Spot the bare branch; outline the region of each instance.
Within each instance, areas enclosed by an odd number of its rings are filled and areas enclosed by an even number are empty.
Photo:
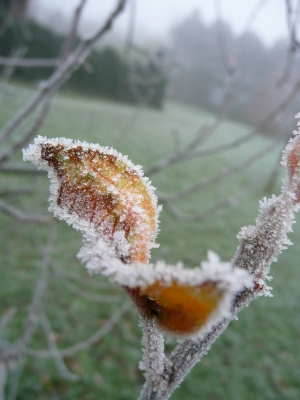
[[[0,360],[7,362],[12,360],[23,363],[22,362],[24,351],[30,342],[33,335],[37,327],[42,306],[42,299],[45,293],[48,283],[49,268],[51,261],[51,254],[54,237],[54,225],[52,224],[49,229],[49,237],[46,246],[41,251],[42,255],[42,259],[40,267],[41,268],[40,272],[29,307],[28,314],[26,319],[22,336],[14,343],[0,351]],[[16,392],[13,386],[11,398],[14,398]],[[19,376],[20,369],[14,374],[16,375],[15,380]]]
[[[42,107],[38,116],[31,127],[17,140],[7,149],[0,154],[0,164],[7,161],[14,153],[16,151],[26,145],[32,136],[35,135],[44,123],[47,116],[50,110],[51,106],[52,95],[53,94],[49,93],[48,97],[47,97],[43,106]]]
[[[46,175],[46,172],[43,170],[34,169],[20,164],[16,164],[12,165],[1,165],[0,168],[0,173],[17,174],[23,174],[28,175],[26,174],[33,175]]]
[[[74,15],[69,34],[66,39],[63,45],[60,58],[61,60],[65,60],[68,56],[72,49],[72,47],[76,38],[78,26],[81,16],[82,12],[87,1],[88,0],[80,0],[80,1],[74,13]]]
[[[221,26],[222,20],[223,20],[222,15],[221,3],[220,0],[214,0],[214,8],[216,16],[217,23],[216,26],[217,34],[219,45],[220,53],[222,61],[227,72],[231,72],[228,69],[229,52],[225,34]]]
[[[208,156],[239,147],[243,144],[251,140],[261,132],[265,131],[272,123],[279,114],[283,112],[295,97],[300,89],[300,80],[298,80],[278,106],[275,107],[258,126],[243,136],[237,139],[227,143],[214,146],[210,148],[201,150],[192,150],[190,144],[183,150],[181,152],[162,159],[147,169],[146,169],[145,173],[147,176],[155,174],[174,164],[194,159],[201,156]],[[212,125],[206,128],[208,129],[212,129]]]
[[[51,268],[54,272],[55,277],[59,277],[63,279],[65,281],[66,279],[70,279],[75,281],[82,285],[86,284],[88,289],[94,288],[98,290],[100,289],[102,290],[111,288],[108,282],[99,281],[99,279],[90,279],[90,276],[85,275],[83,276],[78,275],[75,273],[57,268],[56,265],[51,265]],[[61,244],[64,250],[66,243]],[[56,246],[56,249],[59,249],[59,246]],[[99,276],[96,277],[99,278]]]
[[[1,80],[0,85],[1,83],[1,87],[7,82],[12,75],[14,71],[15,67],[14,65],[6,65],[2,72]],[[17,58],[23,57],[27,50],[28,49],[24,46],[21,46],[15,51],[13,56],[12,59]],[[0,58],[1,60],[1,56]]]
[[[229,168],[223,170],[218,174],[206,179],[202,180],[199,182],[173,194],[166,194],[158,193],[158,197],[159,197],[161,201],[172,201],[181,199],[186,197],[200,190],[218,183],[225,178],[234,174],[252,165],[275,148],[281,140],[281,138],[276,138],[267,146],[253,155],[239,163]]]
[[[296,36],[297,20],[299,17],[300,5],[300,1],[298,0],[296,8],[294,13],[292,7],[290,0],[285,0],[286,16],[287,20],[287,24],[289,39],[290,42],[283,71],[279,79],[278,78],[277,86],[280,87],[287,83],[291,75],[293,69],[295,65],[296,58],[296,54],[297,50],[300,50],[300,43]],[[295,17],[293,19],[293,12]]]
[[[289,51],[288,52],[286,58],[286,59],[282,74],[281,75],[277,82],[277,86],[280,87],[287,83],[292,73],[293,69],[295,65],[295,60],[296,60],[295,56],[295,52]]]
[[[55,334],[52,330],[50,322],[47,317],[45,313],[43,313],[40,318],[41,324],[43,328],[48,344],[50,351],[55,362],[57,368],[63,378],[65,379],[73,382],[78,380],[79,378],[77,375],[69,371],[63,360],[62,356],[57,345],[55,338]]]
[[[71,282],[63,279],[62,283],[79,296],[83,297],[87,300],[95,302],[108,303],[117,303],[121,301],[121,296],[115,295],[101,295],[94,293],[93,294],[90,290],[88,291],[84,290],[78,287],[78,286]]]
[[[72,346],[63,349],[59,349],[61,356],[68,357],[73,355],[78,352],[90,347],[100,341],[103,337],[109,333],[118,322],[124,314],[130,307],[128,303],[125,303],[121,308],[117,310],[105,324],[105,325],[88,338]],[[37,350],[26,348],[25,350],[25,354],[35,356],[41,358],[49,358],[53,357],[53,353],[45,350]]]
[[[42,261],[40,274],[37,282],[29,309],[27,320],[25,326],[24,332],[22,337],[18,343],[17,347],[23,351],[30,341],[33,334],[37,326],[38,322],[38,317],[41,311],[41,305],[42,299],[45,293],[47,286],[49,282],[48,278],[49,272],[49,267],[52,261],[51,254],[52,249],[55,235],[55,228],[53,223],[49,228],[49,237],[45,247],[41,250],[43,258]]]
[[[261,176],[260,178],[255,180],[254,183],[248,185],[245,189],[237,191],[234,195],[228,197],[217,201],[210,207],[199,213],[195,214],[190,214],[186,215],[181,213],[172,203],[172,202],[161,198],[161,200],[166,210],[177,220],[183,222],[190,222],[203,221],[205,220],[218,211],[226,207],[231,207],[237,205],[240,199],[260,186],[265,177]]]
[[[1,200],[0,201],[0,211],[4,212],[5,213],[11,217],[21,222],[35,222],[48,223],[46,224],[53,222],[54,219],[51,217],[49,217],[37,214],[29,214],[7,204]]]
[[[290,52],[294,52],[298,49],[300,49],[300,43],[297,37],[297,20],[299,17],[300,4],[299,0],[297,1],[297,5],[294,11],[292,5],[291,0],[285,0],[286,9],[287,23],[290,41]]]
[[[250,31],[251,27],[268,1],[269,0],[258,0],[248,17],[244,26],[243,31],[244,29],[244,33],[241,37],[241,40],[239,46],[241,47],[245,38]]]

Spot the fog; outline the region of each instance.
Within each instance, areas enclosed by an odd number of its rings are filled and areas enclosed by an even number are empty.
[[[210,24],[218,18],[230,24],[235,34],[241,34],[247,27],[247,22],[255,13],[255,18],[249,29],[258,35],[266,45],[271,45],[280,38],[287,36],[285,5],[283,0],[249,0],[245,1],[227,0],[217,0],[213,1],[201,0],[182,0],[178,1],[168,0],[161,1],[157,0],[130,0],[123,15],[118,19],[111,37],[125,37],[130,21],[130,13],[135,9],[135,42],[140,43],[155,43],[162,40],[168,41],[168,34],[172,26],[188,16],[193,10],[198,10],[205,23]],[[45,24],[54,26],[59,31],[66,31],[68,23],[64,22],[70,18],[79,0],[51,0],[32,0],[30,14]],[[81,31],[87,33],[99,25],[99,21],[103,20],[115,4],[115,0],[89,0],[86,6]]]

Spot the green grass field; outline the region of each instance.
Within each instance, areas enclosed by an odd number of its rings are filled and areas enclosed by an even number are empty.
[[[200,364],[196,366],[172,398],[192,400],[255,400],[281,399],[298,400],[300,396],[300,268],[299,264],[300,246],[300,226],[296,225],[290,238],[296,244],[280,255],[279,262],[273,265],[273,298],[261,298],[242,311],[238,321],[234,321]],[[180,131],[182,145],[188,142],[200,126],[213,120],[214,115],[174,104],[167,104],[164,111],[138,110],[132,107],[74,96],[61,95],[56,100],[53,108],[40,134],[50,137],[64,136],[115,147],[119,151],[128,155],[133,162],[148,167],[156,161],[172,152],[172,128]],[[107,399],[126,400],[137,398],[144,378],[137,365],[141,359],[140,331],[135,310],[129,309],[110,333],[90,348],[66,358],[66,365],[81,378],[75,382],[69,382],[61,377],[53,360],[27,356],[23,365],[10,371],[8,385],[13,386],[19,370],[18,399],[92,400]],[[232,207],[223,208],[203,221],[184,223],[176,221],[164,209],[161,216],[161,231],[157,240],[161,247],[152,251],[152,261],[163,259],[172,263],[182,260],[189,267],[195,266],[205,259],[208,249],[217,252],[223,260],[231,260],[238,243],[236,237],[241,226],[254,223],[259,201],[263,196],[269,196],[262,181],[253,187],[258,178],[267,179],[278,158],[280,147],[254,165],[223,180],[219,184],[177,202],[176,206],[186,215],[203,211],[218,201],[242,189],[253,188]],[[59,347],[64,348],[88,337],[106,322],[112,313],[126,301],[121,291],[100,276],[89,277],[75,256],[81,245],[81,235],[61,222],[56,222],[55,229],[53,260],[49,272],[48,285],[44,295],[45,310],[51,323]],[[0,213],[0,243],[1,265],[0,313],[4,314],[12,307],[16,307],[15,316],[2,333],[2,340],[16,340],[22,332],[24,320],[39,272],[41,257],[36,248],[47,240],[47,227],[40,224],[22,224]],[[268,139],[258,137],[240,147],[211,157],[204,157],[172,167],[150,178],[160,193],[173,193],[240,162],[269,144]],[[0,173],[0,190],[32,187],[38,190],[23,196],[3,198],[8,203],[25,211],[47,214],[48,182],[45,176],[18,176]],[[229,121],[224,123],[207,143],[206,147],[236,139],[248,132],[251,128]],[[0,125],[4,123],[26,99],[21,96],[5,95],[0,98]],[[45,348],[47,344],[41,326],[28,347],[37,349]],[[13,161],[22,162],[20,153]],[[167,347],[170,351],[175,343],[168,343]]]

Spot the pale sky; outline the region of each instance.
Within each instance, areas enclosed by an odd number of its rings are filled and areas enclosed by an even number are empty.
[[[243,32],[247,20],[252,11],[260,4],[263,5],[255,21],[251,27],[251,30],[258,34],[265,43],[269,45],[273,43],[279,38],[287,36],[286,14],[283,0],[129,0],[125,11],[118,20],[113,31],[124,38],[127,30],[130,12],[131,2],[135,1],[136,5],[136,18],[135,41],[141,41],[143,40],[156,42],[155,41],[167,37],[168,32],[173,25],[189,15],[194,10],[199,10],[203,20],[207,23],[212,22],[216,17],[214,4],[218,3],[221,7],[222,18],[231,24],[234,32],[239,33]],[[38,13],[41,19],[47,20],[47,18],[59,18],[59,13],[70,16],[79,0],[32,0],[34,14]],[[99,26],[99,22],[103,21],[115,4],[117,0],[88,0],[83,17],[84,25],[92,27]]]

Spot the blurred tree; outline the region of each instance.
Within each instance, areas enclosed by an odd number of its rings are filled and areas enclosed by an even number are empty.
[[[173,28],[171,34],[175,51],[177,55],[180,67],[175,76],[172,83],[172,97],[177,100],[213,111],[217,110],[220,107],[223,89],[226,83],[226,71],[224,67],[220,53],[215,51],[218,46],[218,39],[214,25],[210,26],[205,26],[200,16],[199,12],[194,12],[183,21]],[[233,41],[233,35],[230,28],[227,24],[222,23],[222,29],[224,29],[229,42]]]
[[[224,99],[224,94],[230,80],[232,101],[228,103],[228,116],[234,119],[251,124],[259,125],[265,115],[277,106],[279,102],[293,87],[297,80],[297,71],[299,71],[299,60],[295,59],[292,70],[285,73],[284,84],[278,85],[283,70],[288,46],[287,42],[276,43],[268,49],[254,33],[248,31],[240,36],[235,36],[228,25],[219,19],[210,25],[205,25],[198,12],[194,12],[174,27],[171,32],[173,47],[178,59],[179,67],[170,82],[170,97],[175,100],[200,107],[213,112],[218,112]],[[292,120],[292,113],[296,112],[288,107],[285,115],[276,117],[276,121],[271,124],[266,130],[268,134],[282,132],[282,125],[279,120]]]
[[[117,51],[110,47],[92,51],[86,63],[75,72],[64,87],[90,95],[104,97],[112,100],[139,104],[140,100],[132,89],[132,83],[127,74],[127,64],[125,60]],[[23,20],[22,24],[18,21],[12,21],[3,32],[0,41],[0,56],[9,56],[21,49],[25,51],[24,59],[56,59],[61,52],[65,38],[32,20]],[[158,108],[162,108],[165,95],[165,81],[164,76],[156,64],[149,58],[134,57],[132,61],[135,78],[139,80],[134,84],[140,93],[145,95],[149,89],[154,93],[146,101],[147,105]],[[14,77],[26,81],[37,81],[45,79],[53,72],[54,66],[30,68],[20,66],[14,69]],[[8,11],[2,10],[2,20],[4,20]],[[159,54],[158,58],[163,58],[163,54]],[[150,80],[155,76],[154,82]],[[79,43],[79,37],[76,42]]]
[[[28,7],[30,0],[2,0],[2,7],[4,7],[14,19],[19,20],[23,19],[26,15]]]

